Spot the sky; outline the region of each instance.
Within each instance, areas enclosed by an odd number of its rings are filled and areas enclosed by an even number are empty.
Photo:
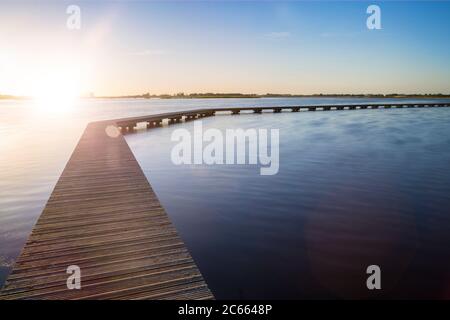
[[[328,1],[231,1],[227,2],[211,1],[77,1],[17,1],[0,0],[0,94],[31,95],[54,92],[93,93],[97,95],[112,95],[213,92],[317,94],[324,93],[450,93],[450,1],[429,2],[409,1]],[[369,30],[366,25],[367,16],[366,9],[373,3],[381,8],[381,30]],[[77,4],[81,11],[81,26],[78,31],[67,28],[67,6]]]

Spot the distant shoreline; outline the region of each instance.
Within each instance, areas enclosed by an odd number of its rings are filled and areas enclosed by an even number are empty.
[[[168,94],[153,95],[146,93],[147,94],[136,95],[114,96],[85,96],[79,98],[86,99],[228,99],[245,98],[249,99],[253,98],[368,98],[391,99],[450,99],[450,94],[368,94],[312,94],[308,95],[296,94],[252,94],[230,93],[203,93],[183,94],[181,93],[172,95]],[[28,100],[33,97],[8,95],[0,95],[0,100]]]
[[[413,98],[418,99],[423,98],[427,99],[432,98],[450,98],[450,94],[372,94],[312,94],[308,95],[298,94],[253,94],[231,93],[204,93],[180,94],[168,95],[170,94],[152,95],[147,93],[141,95],[119,96],[100,96],[95,98],[117,99],[118,98],[137,98],[150,99],[154,98],[165,99],[211,99],[218,98],[222,99],[233,98]]]

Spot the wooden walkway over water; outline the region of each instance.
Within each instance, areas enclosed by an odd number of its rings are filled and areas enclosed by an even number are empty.
[[[449,107],[450,103],[424,103],[418,104],[391,103],[387,104],[337,105],[200,109],[121,119],[92,123],[88,125],[63,172],[0,294],[0,300],[5,299],[210,299],[214,298],[189,252],[161,205],[118,128],[125,132],[133,131],[138,123],[145,123],[148,128],[160,126],[164,120],[172,123],[211,116],[219,112],[237,114],[243,111],[258,113],[265,111],[280,112],[286,109],[295,112],[303,111],[361,109]],[[69,275],[65,272],[71,264],[81,267],[81,289],[68,289],[66,282]]]
[[[169,124],[179,122],[183,120],[187,121],[209,116],[213,116],[217,113],[229,113],[236,115],[242,112],[249,112],[259,114],[263,112],[267,112],[279,113],[283,111],[290,111],[294,112],[307,111],[328,111],[379,109],[402,108],[420,108],[443,107],[450,107],[450,102],[435,102],[431,103],[390,103],[352,104],[312,105],[290,106],[245,107],[230,107],[218,108],[198,109],[183,111],[136,117],[125,118],[114,120],[117,126],[124,132],[134,131],[138,123],[145,123],[148,128],[157,127],[162,125],[163,121],[167,120]]]
[[[107,122],[89,124],[75,149],[13,269],[1,294],[0,299],[209,299],[213,297],[190,254],[161,205],[122,135],[111,137],[106,134]],[[78,265],[81,269],[81,289],[68,290],[66,282],[69,276],[66,272],[69,265]]]

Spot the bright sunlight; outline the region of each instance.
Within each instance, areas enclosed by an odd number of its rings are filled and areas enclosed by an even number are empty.
[[[36,107],[42,110],[52,112],[59,112],[64,111],[72,107],[74,103],[81,95],[81,83],[79,71],[72,69],[66,69],[60,68],[56,70],[47,71],[46,73],[36,77],[35,84],[32,95],[33,100],[36,102]]]

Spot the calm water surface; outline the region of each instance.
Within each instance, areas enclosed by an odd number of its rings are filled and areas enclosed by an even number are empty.
[[[450,108],[436,109],[368,110],[332,112],[313,112],[228,116],[222,115],[202,120],[205,128],[280,128],[280,172],[274,176],[260,176],[258,166],[174,166],[170,160],[171,143],[170,135],[174,129],[183,127],[192,130],[193,122],[134,133],[126,138],[151,183],[217,298],[263,298],[410,297],[450,297],[450,143]],[[0,102],[0,252],[0,285],[4,280],[41,211],[87,122],[108,118],[155,113],[171,110],[216,106],[293,105],[313,103],[345,103],[346,99],[215,99],[206,100],[94,100],[64,111],[35,110],[29,102]],[[371,264],[381,265],[383,291],[374,293],[365,289],[366,267]]]

